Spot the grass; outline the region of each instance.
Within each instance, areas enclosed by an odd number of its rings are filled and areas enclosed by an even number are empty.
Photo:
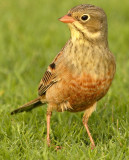
[[[0,0],[0,160],[36,160],[34,159],[42,160],[53,159],[71,160],[75,159],[86,160],[127,160],[129,156],[129,72],[129,49],[128,45],[129,41],[129,16],[128,11],[129,1],[125,0],[124,3],[116,0],[103,1],[103,0],[72,1],[66,0],[67,1],[39,0],[10,0],[12,1],[4,0],[5,1]],[[98,104],[97,111],[93,113],[89,121],[89,126],[97,147],[93,150],[90,149],[90,142],[82,123],[82,119],[83,113],[72,114],[67,112],[61,113],[53,113],[51,124],[51,134],[52,144],[60,145],[64,148],[56,152],[53,147],[48,148],[46,144],[46,106],[36,109],[29,113],[22,113],[12,117],[9,112],[37,96],[37,90],[38,84],[46,68],[63,46],[69,37],[69,32],[67,26],[59,22],[57,19],[65,14],[72,7],[81,3],[89,3],[97,5],[103,8],[107,14],[109,27],[109,45],[116,58],[117,64],[117,70],[113,84],[108,93]]]

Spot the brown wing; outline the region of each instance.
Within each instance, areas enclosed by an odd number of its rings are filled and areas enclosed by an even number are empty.
[[[57,80],[55,74],[50,71],[47,70],[44,75],[40,82],[38,89],[38,92],[39,96],[43,96],[41,95],[45,94],[46,90],[50,87],[55,83],[57,82]]]
[[[49,87],[50,87],[55,83],[60,80],[59,77],[56,76],[56,61],[58,61],[58,60],[63,53],[63,49],[66,47],[62,48],[61,52],[59,52],[57,56],[55,58],[53,62],[49,65],[48,69],[45,73],[43,77],[40,82],[38,89],[38,93],[40,97],[41,96],[44,94],[45,94],[45,93]]]

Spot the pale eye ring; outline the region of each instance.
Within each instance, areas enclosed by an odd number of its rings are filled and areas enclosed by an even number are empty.
[[[83,21],[85,21],[89,20],[90,16],[87,14],[83,14],[81,17],[82,22]]]

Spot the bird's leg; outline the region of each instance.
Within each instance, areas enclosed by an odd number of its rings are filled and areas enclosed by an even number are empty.
[[[47,112],[47,145],[50,146],[50,121],[52,113],[53,112]]]
[[[93,111],[96,109],[96,102],[95,104],[90,107],[91,108],[86,109],[86,110],[83,116],[83,124],[86,129],[86,130],[91,142],[91,148],[94,149],[95,148],[95,144],[90,132],[88,126],[88,120]]]
[[[52,113],[53,112],[48,111],[47,114],[47,144],[49,148],[50,146],[50,121]],[[57,145],[55,149],[58,150],[62,148],[63,147],[58,146]]]
[[[83,121],[83,124],[86,129],[86,130],[91,142],[91,148],[94,149],[95,148],[95,144],[90,132],[88,126],[87,122]]]

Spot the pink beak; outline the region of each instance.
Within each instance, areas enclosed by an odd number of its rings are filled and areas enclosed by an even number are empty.
[[[76,20],[74,19],[70,16],[68,15],[66,15],[64,16],[60,18],[59,17],[59,21],[63,22],[64,23],[72,23]]]

